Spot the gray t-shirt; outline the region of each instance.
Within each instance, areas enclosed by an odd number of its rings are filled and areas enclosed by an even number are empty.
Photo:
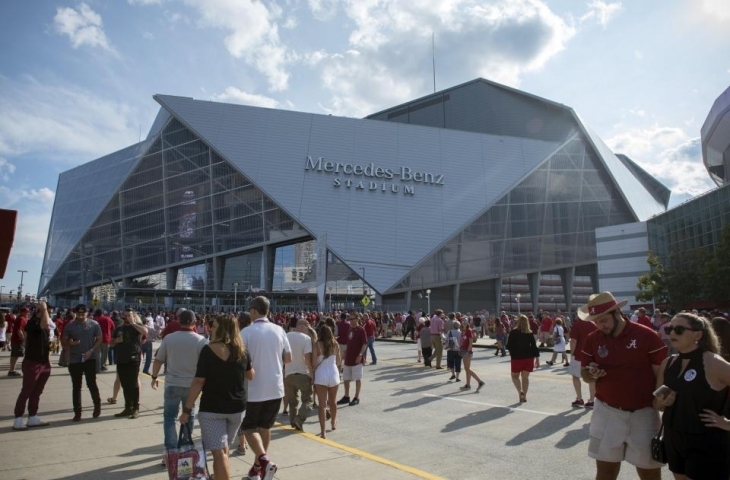
[[[69,339],[71,338],[82,341],[77,345],[70,346],[70,363],[78,363],[82,362],[82,355],[92,349],[95,343],[95,339],[102,338],[102,333],[99,325],[94,319],[88,319],[82,323],[75,320],[66,325],[63,330],[63,338]],[[96,349],[89,359],[97,359],[99,356],[99,351]]]
[[[155,359],[162,362],[167,362],[167,369],[165,379],[165,385],[169,386],[189,388],[195,375],[199,356],[204,346],[208,344],[208,340],[204,337],[191,331],[178,331],[165,336],[156,354]]]

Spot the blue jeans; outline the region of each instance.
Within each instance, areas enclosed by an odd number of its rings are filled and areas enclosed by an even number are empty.
[[[145,362],[143,372],[149,374],[150,372],[150,368],[152,360],[153,352],[153,346],[152,342],[148,342],[143,344],[141,349],[143,354],[145,355]]]
[[[372,358],[371,363],[375,363],[377,362],[377,358],[374,349],[374,337],[368,337],[367,340],[368,349],[369,349]]]
[[[169,450],[177,447],[178,433],[176,425],[176,421],[179,415],[179,409],[186,402],[190,389],[187,387],[166,386],[164,390],[163,418],[164,438],[165,450]],[[192,435],[194,424],[194,405],[193,412],[189,417],[188,423]]]

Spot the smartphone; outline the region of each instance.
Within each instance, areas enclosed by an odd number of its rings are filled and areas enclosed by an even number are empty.
[[[654,396],[658,398],[659,397],[664,397],[673,391],[666,385],[662,385],[656,389],[653,393]]]

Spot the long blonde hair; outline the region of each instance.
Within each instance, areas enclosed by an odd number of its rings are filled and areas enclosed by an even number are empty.
[[[230,354],[230,360],[237,362],[241,361],[245,356],[246,351],[238,327],[238,322],[233,316],[227,315],[217,315],[214,320],[217,324],[217,328],[212,329],[210,343],[221,343],[228,347]]]
[[[529,322],[528,317],[523,314],[521,314],[518,318],[517,322],[516,327],[521,333],[532,333]]]

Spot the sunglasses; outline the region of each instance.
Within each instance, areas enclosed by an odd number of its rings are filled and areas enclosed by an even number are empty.
[[[685,331],[701,331],[701,329],[694,329],[692,328],[679,325],[680,326],[669,326],[665,327],[665,332],[668,334],[672,334],[670,333],[674,332],[678,335],[682,335]]]

